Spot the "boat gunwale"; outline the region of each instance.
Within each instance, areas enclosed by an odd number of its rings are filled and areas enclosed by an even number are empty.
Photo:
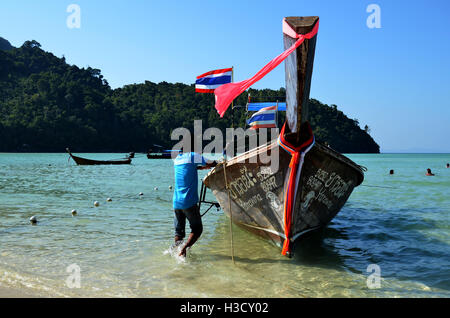
[[[323,152],[328,155],[333,157],[343,163],[346,164],[358,172],[360,177],[359,182],[356,186],[358,186],[363,182],[364,178],[364,172],[360,165],[357,164],[353,161],[344,155],[331,148],[316,142],[313,147],[317,147],[319,151]],[[232,165],[246,160],[255,155],[254,153],[262,152],[260,151],[265,147],[271,149],[276,143],[278,145],[277,139],[273,139],[275,140],[270,141],[265,144],[233,157],[225,162],[227,167]],[[213,169],[205,176],[203,180],[206,181],[209,176],[221,170],[223,165],[222,164],[217,166]]]

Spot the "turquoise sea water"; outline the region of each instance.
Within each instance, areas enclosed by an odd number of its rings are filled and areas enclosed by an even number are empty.
[[[124,297],[450,297],[450,170],[444,167],[450,160],[450,154],[402,154],[348,155],[352,160],[368,168],[363,185],[355,189],[346,205],[327,227],[300,241],[295,248],[295,255],[291,260],[280,255],[280,249],[238,228],[233,226],[235,265],[231,262],[229,220],[219,211],[211,210],[204,218],[204,232],[184,263],[170,252],[173,236],[172,192],[168,189],[173,183],[172,160],[149,160],[139,154],[131,166],[77,166],[64,154],[0,154],[0,285],[26,289],[43,296]],[[80,271],[79,288],[70,283],[74,263]],[[86,157],[100,159],[113,159],[121,156],[116,154],[80,154]],[[370,289],[366,281],[373,282],[374,266],[380,270],[380,284]],[[30,224],[29,219],[34,214],[39,222],[35,227]],[[430,168],[437,176],[425,176],[426,168]],[[72,218],[71,209],[77,209],[78,215]],[[93,201],[99,201],[100,207],[94,207]],[[390,168],[395,170],[395,175],[389,175]],[[215,200],[209,192],[208,199]]]

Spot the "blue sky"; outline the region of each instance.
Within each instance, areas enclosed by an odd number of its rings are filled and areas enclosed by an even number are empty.
[[[281,25],[282,17],[317,15],[321,17],[310,96],[328,104],[334,104],[351,118],[357,118],[363,128],[366,123],[371,129],[371,135],[380,144],[382,152],[450,152],[450,1],[353,0],[277,1],[251,0],[205,1],[160,1],[46,0],[34,1],[16,0],[0,2],[0,35],[16,46],[22,45],[24,41],[34,39],[42,44],[42,48],[60,57],[64,55],[68,63],[99,68],[113,88],[144,81],[193,83],[196,76],[212,69],[235,66],[234,80],[238,81],[248,78],[283,50]],[[252,87],[277,89],[284,86],[284,64],[280,66]],[[66,24],[67,8],[71,4],[78,4],[81,9],[81,29],[69,29]],[[369,14],[366,9],[369,4],[377,4],[381,10],[381,28],[368,29],[366,22]]]

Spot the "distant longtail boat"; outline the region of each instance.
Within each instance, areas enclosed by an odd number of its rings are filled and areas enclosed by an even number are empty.
[[[158,148],[160,150],[155,151],[152,149],[150,149],[147,153],[147,158],[150,159],[172,159],[172,155],[177,155],[179,154],[179,150],[169,150],[163,149],[163,147],[158,145],[154,145],[154,147]]]
[[[75,161],[77,165],[114,165],[131,164],[131,160],[130,156],[127,158],[116,160],[96,160],[88,159],[76,156],[75,156],[70,152],[69,148],[66,148],[66,150],[69,154],[71,158]]]

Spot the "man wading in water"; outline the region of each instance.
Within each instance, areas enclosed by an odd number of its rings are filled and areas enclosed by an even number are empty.
[[[173,198],[174,217],[175,237],[175,245],[179,245],[185,236],[186,217],[190,223],[191,232],[179,255],[185,257],[187,248],[193,245],[202,234],[203,227],[199,208],[197,204],[199,200],[198,195],[198,176],[197,169],[201,170],[210,168],[216,166],[218,162],[212,161],[208,161],[200,154],[192,152],[184,152],[176,157],[174,161],[175,179],[175,186]]]

